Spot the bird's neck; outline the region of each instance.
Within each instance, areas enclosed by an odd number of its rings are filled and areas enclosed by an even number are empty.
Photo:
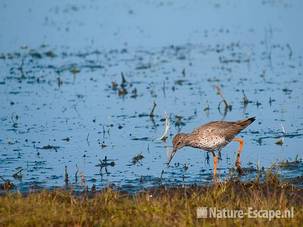
[[[190,146],[192,139],[192,135],[189,133],[182,133],[182,138],[184,146]]]
[[[184,138],[183,140],[184,146],[196,147],[198,146],[197,143],[197,138],[195,137],[196,136],[190,133],[186,134],[185,134],[183,138]]]

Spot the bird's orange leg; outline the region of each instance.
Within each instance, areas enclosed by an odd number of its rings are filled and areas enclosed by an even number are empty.
[[[240,156],[243,149],[244,144],[244,140],[240,138],[234,138],[233,141],[238,142],[239,142],[239,147],[237,155],[237,160],[236,158],[235,166],[236,166],[239,173],[240,174],[244,173],[243,172],[242,168],[241,170]]]
[[[214,170],[213,174],[214,178],[216,177],[217,169],[218,157],[216,156],[214,151],[211,151],[212,155],[213,155],[214,165]]]

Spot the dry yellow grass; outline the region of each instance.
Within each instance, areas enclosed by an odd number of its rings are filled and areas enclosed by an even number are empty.
[[[159,188],[139,193],[135,195],[130,195],[108,189],[98,192],[93,195],[84,194],[80,195],[75,195],[71,192],[61,190],[49,191],[45,191],[29,194],[25,196],[18,193],[11,193],[0,197],[0,226],[56,226],[60,225],[77,226],[187,226],[195,225],[206,226],[220,225],[221,226],[253,226],[262,224],[262,226],[302,226],[303,220],[303,190],[299,189],[287,184],[283,184],[278,181],[277,177],[270,175],[264,183],[253,182],[249,183],[243,183],[236,181],[230,181],[206,187],[196,186],[185,188]],[[241,209],[246,210],[248,206],[257,209],[265,209],[282,210],[294,207],[295,214],[294,218],[286,219],[276,219],[269,221],[266,219],[196,219],[196,208],[201,206],[206,207],[216,207],[219,209]]]

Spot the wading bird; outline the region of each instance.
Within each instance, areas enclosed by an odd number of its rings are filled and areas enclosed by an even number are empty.
[[[239,142],[239,147],[235,164],[240,175],[243,173],[240,164],[240,155],[243,149],[244,140],[240,138],[235,138],[235,136],[248,126],[255,121],[255,117],[245,119],[241,120],[232,122],[226,121],[216,121],[210,122],[199,127],[194,129],[192,133],[180,133],[174,136],[173,141],[173,149],[170,156],[169,160],[167,164],[169,164],[176,153],[176,151],[184,147],[185,146],[189,146],[194,148],[198,148],[208,152],[212,153],[214,162],[214,176],[216,176],[217,164],[218,160],[218,156],[216,156],[215,151],[220,152],[226,145],[232,141]]]

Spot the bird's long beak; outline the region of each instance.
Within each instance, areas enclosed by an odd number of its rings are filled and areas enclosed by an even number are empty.
[[[173,148],[172,152],[170,153],[169,162],[168,160],[167,165],[168,167],[170,163],[176,153],[177,149]]]

